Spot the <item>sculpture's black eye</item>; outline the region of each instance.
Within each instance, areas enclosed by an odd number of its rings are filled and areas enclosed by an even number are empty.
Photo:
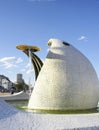
[[[70,46],[70,44],[65,42],[62,43],[65,45]]]

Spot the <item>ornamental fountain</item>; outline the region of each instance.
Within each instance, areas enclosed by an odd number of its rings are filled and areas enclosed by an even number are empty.
[[[34,89],[31,96],[28,104],[28,108],[31,109],[38,111],[39,109],[40,113],[32,113],[21,111],[17,109],[12,107],[7,103],[1,100],[0,101],[0,130],[12,130],[12,129],[16,130],[20,129],[25,130],[47,130],[45,129],[52,130],[87,130],[99,130],[99,113],[95,112],[89,114],[87,113],[77,113],[73,114],[71,113],[67,114],[63,114],[62,112],[71,110],[72,111],[77,110],[75,111],[83,110],[87,109],[87,110],[96,108],[99,100],[99,81],[95,71],[91,63],[90,62],[83,54],[70,44],[66,42],[56,39],[50,39],[48,42],[50,49],[46,57],[44,64],[36,54],[34,54],[35,52],[40,50],[41,49],[35,46],[21,45],[17,46],[17,48],[23,51],[26,55],[30,57],[32,65],[33,65],[35,73],[35,84]],[[41,113],[43,111],[44,112],[54,113],[53,114]],[[57,114],[55,113],[58,112]]]
[[[29,101],[28,108],[31,109],[43,111],[56,111],[75,110],[79,110],[92,109],[96,108],[99,100],[99,83],[98,78],[94,69],[92,65],[88,59],[78,50],[70,44],[66,42],[56,39],[51,39],[47,42],[50,47],[49,51],[46,57],[44,64],[43,63],[38,56],[33,53],[40,50],[37,46],[32,46],[20,45],[16,47],[21,50],[26,54],[29,56],[29,50],[31,53],[31,60],[34,67],[35,73],[35,82],[34,89],[31,96]]]

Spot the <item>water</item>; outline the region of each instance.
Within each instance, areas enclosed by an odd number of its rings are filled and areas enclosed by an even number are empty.
[[[19,109],[26,110],[27,110],[28,102],[28,100],[17,100],[13,101],[5,101],[14,107]]]
[[[94,109],[80,110],[30,110],[27,108],[28,104],[28,100],[19,100],[15,101],[7,101],[9,104],[18,109],[19,109],[30,112],[35,113],[33,112],[39,113],[43,113],[56,114],[86,114],[95,113],[99,113],[99,107],[98,107]]]

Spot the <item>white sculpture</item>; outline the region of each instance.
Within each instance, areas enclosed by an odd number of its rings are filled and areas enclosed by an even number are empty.
[[[57,39],[50,39],[48,43],[51,46],[47,56],[39,74],[35,83],[34,89],[30,98],[28,106],[29,109],[44,110],[75,110],[82,109],[80,110],[87,109],[96,108],[98,103],[99,97],[99,83],[98,78],[94,69],[92,65],[89,61],[81,52],[76,49],[71,45],[67,43]]]

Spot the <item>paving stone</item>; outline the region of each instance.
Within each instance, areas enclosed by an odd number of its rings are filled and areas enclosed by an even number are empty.
[[[31,113],[19,110],[16,109],[11,106],[4,101],[0,100],[0,130],[99,130],[99,113],[89,114],[49,114]]]

